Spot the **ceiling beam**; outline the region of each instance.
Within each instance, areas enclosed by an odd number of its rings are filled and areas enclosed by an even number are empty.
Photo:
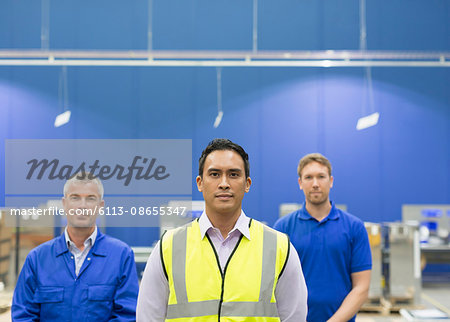
[[[450,67],[450,52],[384,51],[335,51],[331,50],[321,51],[260,51],[256,52],[248,51],[144,51],[85,51],[63,50],[46,51],[38,50],[0,50],[0,66],[106,66],[110,67],[119,66],[150,67],[369,67]]]

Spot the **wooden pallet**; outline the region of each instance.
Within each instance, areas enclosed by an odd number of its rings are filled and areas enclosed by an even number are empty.
[[[0,314],[10,310],[11,306],[12,299],[13,293],[12,291],[7,291],[3,290],[5,291],[0,291]]]
[[[11,306],[9,305],[0,305],[0,314],[8,311],[9,309],[10,311]]]
[[[413,304],[413,297],[393,297],[390,299],[386,299],[382,297],[378,298],[372,298],[367,301],[363,305],[359,311],[359,312],[370,313],[377,313],[386,316],[392,313],[399,313],[400,309],[418,309],[425,308],[421,305]]]

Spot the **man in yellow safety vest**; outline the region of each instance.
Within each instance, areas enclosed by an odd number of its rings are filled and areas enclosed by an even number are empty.
[[[137,321],[186,321],[193,322],[224,321],[273,322],[277,321],[290,322],[305,321],[307,311],[306,307],[307,295],[306,287],[297,253],[286,236],[245,215],[241,208],[243,197],[249,190],[251,185],[248,156],[242,147],[226,139],[215,139],[209,143],[199,159],[199,174],[196,179],[198,190],[203,193],[205,208],[200,218],[184,226],[165,233],[149,258],[141,284],[137,309]]]

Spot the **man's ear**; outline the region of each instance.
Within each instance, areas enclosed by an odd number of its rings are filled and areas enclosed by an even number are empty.
[[[246,182],[245,191],[246,193],[249,192],[250,187],[252,183],[252,181],[250,177],[247,177]]]
[[[202,192],[202,180],[201,176],[197,176],[196,179],[197,187],[199,192]]]
[[[300,177],[298,179],[298,183],[301,191],[302,190],[303,190],[302,186],[302,182]]]

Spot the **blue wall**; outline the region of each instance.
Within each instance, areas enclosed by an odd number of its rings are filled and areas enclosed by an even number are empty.
[[[450,73],[448,68],[372,68],[375,108],[381,115],[379,125],[362,131],[355,131],[356,120],[365,113],[361,106],[367,102],[363,68],[225,68],[222,72],[224,118],[218,130],[212,127],[216,114],[216,68],[184,68],[68,67],[69,101],[73,115],[70,123],[60,128],[53,128],[54,117],[61,111],[58,105],[58,79],[61,67],[0,67],[0,149],[4,152],[4,138],[185,138],[193,140],[193,174],[197,172],[197,160],[202,150],[213,137],[227,137],[243,145],[250,156],[253,187],[244,200],[244,209],[248,215],[273,224],[277,217],[280,202],[302,202],[303,196],[297,185],[296,166],[300,157],[306,153],[318,151],[328,156],[334,167],[335,185],[332,191],[332,200],[349,205],[348,210],[366,221],[393,221],[401,219],[401,205],[405,203],[450,203]],[[294,0],[276,1],[259,0],[259,50],[294,50],[359,49],[359,10],[357,1]],[[252,0],[203,1],[153,0],[153,49],[179,49],[250,50],[252,46]],[[147,1],[100,0],[78,1],[50,1],[50,49],[147,49]],[[450,51],[450,2],[446,0],[367,0],[368,50],[413,50]],[[41,1],[2,0],[0,4],[0,48],[40,48]],[[147,244],[157,237],[156,230],[141,232],[137,242],[135,231],[114,229],[109,231],[133,244]],[[200,198],[193,177],[193,199]],[[1,184],[0,203],[4,204],[4,188]],[[4,182],[4,170],[0,174],[0,182]],[[2,156],[0,170],[5,168]]]

